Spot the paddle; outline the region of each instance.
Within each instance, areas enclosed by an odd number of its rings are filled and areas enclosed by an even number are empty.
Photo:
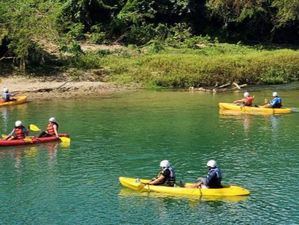
[[[29,127],[29,128],[31,131],[35,131],[36,132],[41,131],[40,128],[39,128],[35,125],[34,124],[30,124]]]
[[[137,186],[137,191],[141,191],[144,187],[145,185],[149,185],[149,183],[141,182],[139,178],[136,178],[136,181],[134,182],[139,183],[138,188]]]
[[[33,131],[41,131],[41,129],[34,124],[30,124],[29,127],[30,130]],[[68,144],[70,143],[70,138],[66,137],[59,137],[62,142]]]
[[[66,137],[59,137],[62,142],[64,143],[68,143],[69,145],[70,141],[70,138]]]

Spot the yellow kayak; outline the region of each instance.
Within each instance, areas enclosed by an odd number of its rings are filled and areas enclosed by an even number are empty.
[[[0,107],[3,106],[8,106],[13,105],[22,104],[27,102],[27,96],[15,96],[17,97],[12,97],[17,100],[9,101],[5,102],[5,101],[0,100]]]
[[[188,186],[192,184],[191,183],[187,183],[186,182],[185,187],[181,187],[177,186],[173,187],[157,185],[151,185],[145,184],[151,180],[143,179],[138,180],[137,178],[119,177],[119,182],[120,182],[122,186],[129,188],[133,190],[138,191],[156,192],[174,195],[196,196],[200,197],[201,196],[220,196],[224,197],[229,196],[245,196],[251,194],[248,190],[238,186],[230,185],[225,186],[222,188],[215,189],[209,188],[210,189],[204,188],[203,189],[197,188],[188,188]]]
[[[267,108],[257,107],[241,106],[231,103],[219,103],[220,114],[223,111],[227,110],[234,111],[242,113],[253,114],[262,114],[266,115],[273,114],[282,114],[291,113],[293,109],[289,108]]]
[[[238,202],[243,201],[248,199],[249,195],[237,196],[206,196],[186,195],[182,195],[162,193],[157,192],[137,191],[127,188],[121,188],[118,194],[121,197],[125,197],[123,198],[130,197],[149,197],[149,195],[153,198],[162,198],[171,196],[171,198],[176,199],[186,199],[192,202],[197,203],[198,203],[198,200],[203,201],[219,201],[234,202]]]

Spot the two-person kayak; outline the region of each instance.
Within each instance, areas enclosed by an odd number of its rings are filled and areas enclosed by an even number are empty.
[[[174,195],[197,196],[220,196],[224,197],[233,196],[245,196],[251,193],[246,189],[238,186],[232,185],[227,185],[222,188],[212,189],[214,188],[187,188],[193,184],[187,182],[184,187],[176,186],[175,187],[156,185],[150,185],[146,184],[151,180],[145,179],[140,179],[124,177],[119,177],[119,181],[121,184],[123,186],[131,189],[137,191],[157,192],[162,193]]]
[[[27,102],[27,96],[17,96],[12,98],[16,100],[6,101],[0,100],[0,107],[3,106],[8,106],[22,104]]]
[[[30,137],[30,136],[20,140],[0,140],[0,147],[7,146],[17,146],[22,145],[37,144],[42,143],[53,142],[60,141],[60,137],[69,137],[69,135],[65,133],[61,133],[60,132],[59,137],[54,136],[48,137]]]
[[[280,114],[285,114],[293,112],[291,108],[267,108],[259,107],[243,106],[237,105],[233,103],[219,103],[220,114],[223,110],[224,112],[227,110],[243,113],[250,114],[261,114],[265,115]]]

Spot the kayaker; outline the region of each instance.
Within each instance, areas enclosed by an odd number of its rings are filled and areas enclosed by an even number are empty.
[[[10,93],[8,88],[4,88],[3,90],[2,99],[4,102],[13,101],[17,99],[12,98],[10,98],[14,95]]]
[[[154,185],[161,185],[174,186],[175,182],[175,173],[174,169],[171,166],[169,161],[167,160],[162,160],[160,163],[160,170],[157,176],[158,177],[153,178],[149,183],[149,184]]]
[[[42,132],[41,133],[38,137],[47,137],[54,136],[59,137],[58,130],[59,125],[58,124],[55,118],[56,117],[50,117],[48,121],[47,130]]]
[[[279,97],[277,92],[273,92],[272,95],[274,98],[268,103],[262,106],[262,107],[267,108],[281,108],[282,106],[282,99]]]
[[[236,100],[232,103],[238,104],[242,104],[244,106],[252,106],[254,100],[254,96],[250,96],[249,92],[244,92],[244,98],[242,99]]]
[[[195,188],[220,188],[222,187],[221,183],[222,177],[220,168],[217,165],[216,161],[214,160],[209,160],[207,163],[208,171],[208,176],[207,174],[206,178],[199,178],[199,181],[191,186],[188,187]]]
[[[24,139],[27,135],[28,137],[29,131],[25,128],[27,127],[23,126],[22,121],[19,120],[15,122],[15,126],[11,133],[4,139],[7,140],[17,140]]]

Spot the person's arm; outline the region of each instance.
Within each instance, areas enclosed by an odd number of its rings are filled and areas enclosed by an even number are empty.
[[[152,185],[161,183],[165,178],[164,175],[161,174],[159,177],[154,180],[149,182],[149,184],[153,184]]]
[[[13,135],[15,131],[15,127],[8,135],[5,139],[6,140],[8,140],[12,135],[13,137]]]
[[[53,125],[55,136],[58,138],[59,137],[57,129],[57,125],[55,124]]]
[[[243,99],[236,100],[232,103],[243,103],[247,100],[243,98]]]

